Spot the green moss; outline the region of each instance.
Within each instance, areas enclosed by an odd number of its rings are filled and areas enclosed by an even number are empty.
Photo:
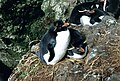
[[[4,41],[2,42],[0,42],[0,44],[2,44],[5,46],[1,49],[0,50],[0,55],[4,55],[2,56],[0,56],[0,59],[7,65],[12,68],[14,68],[17,64],[20,59],[21,59],[22,55],[24,55],[29,49],[29,42],[38,39],[36,40],[40,40],[41,35],[42,36],[45,29],[44,28],[45,24],[44,26],[41,19],[42,16],[44,16],[44,12],[41,9],[41,5],[43,0],[10,0],[2,0],[0,4],[1,5],[0,24],[0,40]]]

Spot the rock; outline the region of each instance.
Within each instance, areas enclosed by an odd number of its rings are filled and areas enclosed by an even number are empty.
[[[54,12],[55,18],[56,19],[60,19],[60,18],[64,20],[68,17],[70,12],[75,5],[76,4],[76,0],[60,0],[62,1],[56,0],[44,0],[42,5],[42,9],[43,9],[45,13],[46,11],[46,15],[48,15],[52,14],[51,10],[52,11]],[[50,9],[51,11],[49,12]]]
[[[117,74],[112,74],[111,76],[106,78],[106,81],[120,81],[120,73],[115,73]]]
[[[12,69],[11,69],[3,63],[2,62],[1,60],[0,62],[0,81],[7,81],[7,80],[12,72]]]
[[[23,56],[16,68],[15,68],[8,81],[115,81],[119,80],[119,75],[116,75],[120,73],[120,51],[120,33],[119,35],[120,29],[120,25],[118,24],[108,26],[104,23],[101,23],[101,24],[91,28],[92,27],[71,27],[77,29],[84,32],[88,38],[87,40],[89,45],[91,48],[91,49],[95,48],[94,52],[92,51],[90,51],[87,57],[83,59],[77,60],[75,60],[67,58],[64,59],[53,66],[43,64],[39,59],[34,53],[35,52],[39,49],[38,46],[39,44],[36,45],[32,47],[32,52],[29,52]],[[91,58],[89,57],[90,52],[91,53],[95,54],[95,56]]]

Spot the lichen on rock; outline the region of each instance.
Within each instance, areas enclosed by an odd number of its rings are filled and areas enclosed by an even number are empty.
[[[60,18],[64,20],[69,16],[69,12],[70,12],[75,4],[76,1],[75,0],[62,0],[60,1],[60,0],[45,0],[43,1],[42,8],[44,12],[48,12],[48,13],[46,13],[46,15],[51,14],[54,12],[54,15],[55,15],[55,19],[60,19]],[[50,12],[49,10],[51,10]],[[52,12],[52,11],[54,11]],[[49,11],[49,12],[48,11]]]

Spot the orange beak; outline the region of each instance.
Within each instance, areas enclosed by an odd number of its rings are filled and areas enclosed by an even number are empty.
[[[95,11],[93,10],[87,12],[91,13],[95,13]]]
[[[82,52],[85,52],[85,50],[81,47],[79,50]]]
[[[65,22],[63,26],[61,27],[68,27],[70,24],[71,23]]]

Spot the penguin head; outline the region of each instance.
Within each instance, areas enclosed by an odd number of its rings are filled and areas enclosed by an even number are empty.
[[[80,55],[81,54],[85,54],[83,53],[88,52],[88,49],[86,49],[87,47],[87,43],[85,42],[79,46]]]
[[[68,25],[69,27],[69,22],[68,24],[67,19],[64,23],[62,20],[56,20],[53,24],[55,28],[54,31],[58,32],[61,31],[65,31],[63,30],[67,29]]]
[[[64,24],[65,23],[61,20],[57,20],[54,22],[54,26],[58,27],[62,27]]]

